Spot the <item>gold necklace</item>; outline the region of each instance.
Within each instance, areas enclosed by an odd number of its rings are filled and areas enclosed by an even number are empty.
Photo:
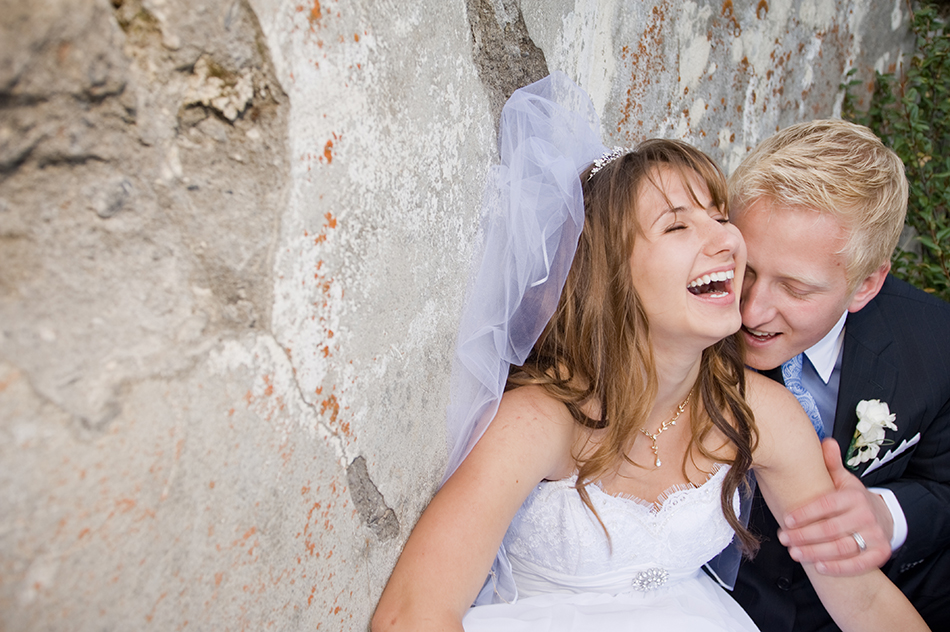
[[[658,451],[657,440],[659,436],[670,427],[675,425],[678,419],[685,409],[688,404],[691,394],[691,392],[684,401],[678,406],[676,411],[670,420],[664,421],[656,432],[652,434],[643,428],[639,429],[642,433],[652,440],[652,448],[655,458],[655,467],[661,467],[661,461],[658,455]]]

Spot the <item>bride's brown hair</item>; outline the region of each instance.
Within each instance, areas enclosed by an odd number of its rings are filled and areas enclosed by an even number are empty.
[[[699,202],[687,176],[694,172],[706,184],[713,203],[726,213],[728,197],[725,178],[717,166],[702,152],[684,143],[671,140],[651,140],[608,164],[589,179],[590,168],[582,176],[586,220],[557,309],[522,367],[512,367],[508,386],[537,384],[566,405],[576,422],[590,428],[606,428],[606,437],[593,452],[577,460],[577,489],[584,503],[596,514],[585,487],[625,460],[632,463],[627,454],[654,405],[657,392],[657,378],[648,320],[634,287],[630,259],[639,230],[637,200],[642,185],[654,181],[657,166],[663,165],[677,173],[695,201]],[[733,508],[733,498],[751,468],[757,433],[752,413],[745,400],[744,368],[738,335],[732,335],[705,349],[690,405],[693,446],[707,458],[714,459],[703,442],[716,427],[736,449],[723,485],[721,502],[724,515],[737,534],[747,555],[753,554],[759,542],[740,522]],[[600,418],[590,418],[583,409],[593,403]]]

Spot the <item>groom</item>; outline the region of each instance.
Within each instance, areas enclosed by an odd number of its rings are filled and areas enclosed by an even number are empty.
[[[799,561],[815,562],[820,573],[848,575],[879,566],[910,599],[933,629],[950,630],[950,306],[888,275],[890,257],[903,226],[908,191],[901,162],[866,128],[834,119],[791,126],[757,146],[730,178],[731,220],[741,229],[748,246],[748,268],[742,291],[742,335],[747,345],[747,364],[783,382],[802,402],[819,434],[838,441],[825,441],[822,448],[837,491],[790,513],[780,531],[758,493],[753,503],[750,528],[764,539],[755,560],[743,562],[733,595],[764,631],[837,630],[808,581]],[[856,411],[861,400],[880,400],[894,415],[895,431],[887,427],[879,452],[864,459],[848,452],[859,420]]]

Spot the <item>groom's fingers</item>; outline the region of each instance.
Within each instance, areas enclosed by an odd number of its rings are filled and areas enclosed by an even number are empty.
[[[854,575],[882,565],[891,554],[889,538],[875,505],[883,502],[877,495],[868,491],[858,478],[844,468],[837,443],[832,440],[825,440],[822,446],[825,463],[836,489],[789,513],[785,520],[785,529],[779,532],[779,540],[789,548],[790,556],[797,561],[815,563],[820,573],[832,575]],[[865,544],[865,551],[858,546],[859,540]]]
[[[805,563],[815,563],[822,574],[837,575],[855,575],[880,566],[887,560],[890,554],[889,543],[871,536],[865,538],[866,550],[861,552],[856,539],[848,533],[847,535],[816,544],[808,544],[799,546],[793,545],[789,547],[789,553],[793,560]],[[872,529],[867,533],[875,533]]]
[[[864,555],[837,561],[815,562],[815,567],[818,572],[824,575],[843,577],[855,576],[860,575],[874,569],[879,568],[880,564],[873,563],[874,559],[870,556]]]
[[[803,508],[794,528],[787,527],[779,533],[779,540],[789,548],[789,555],[797,561],[815,563],[819,572],[830,575],[855,575],[883,565],[891,555],[890,542],[875,516],[873,502],[879,501],[879,497],[869,492],[858,482],[860,489],[848,488],[832,492]],[[865,551],[860,549],[856,532],[865,546]],[[805,515],[810,521],[803,522]],[[815,510],[815,506],[820,507],[822,511]]]
[[[876,517],[864,488],[859,489],[847,488],[830,492],[786,515],[785,526],[780,535],[780,540],[784,545],[800,547],[831,543],[838,543],[840,550],[838,557],[846,557],[860,553],[854,538],[850,535],[855,532],[860,533],[870,548],[869,539],[877,538],[884,540],[884,534],[877,522]],[[849,540],[851,545],[845,547],[846,542],[839,543],[838,540]]]

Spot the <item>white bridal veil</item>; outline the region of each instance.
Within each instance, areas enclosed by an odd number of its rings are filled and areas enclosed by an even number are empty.
[[[499,129],[500,163],[491,169],[483,201],[482,220],[485,231],[484,254],[464,308],[457,345],[447,424],[449,459],[443,482],[452,474],[484,432],[497,410],[511,364],[522,365],[556,307],[585,221],[580,174],[607,150],[600,141],[600,122],[590,98],[563,73],[557,72],[514,93],[503,108]],[[492,575],[476,603],[490,602],[495,591],[508,602],[517,596],[503,547],[492,568]]]
[[[495,413],[506,382],[509,365],[523,363],[555,309],[574,255],[584,218],[580,173],[607,151],[600,141],[600,122],[589,97],[563,73],[557,72],[514,93],[503,108],[500,126],[500,164],[491,168],[483,204],[483,223],[487,228],[484,255],[461,318],[448,419],[449,459],[445,479],[452,474],[484,432]]]

